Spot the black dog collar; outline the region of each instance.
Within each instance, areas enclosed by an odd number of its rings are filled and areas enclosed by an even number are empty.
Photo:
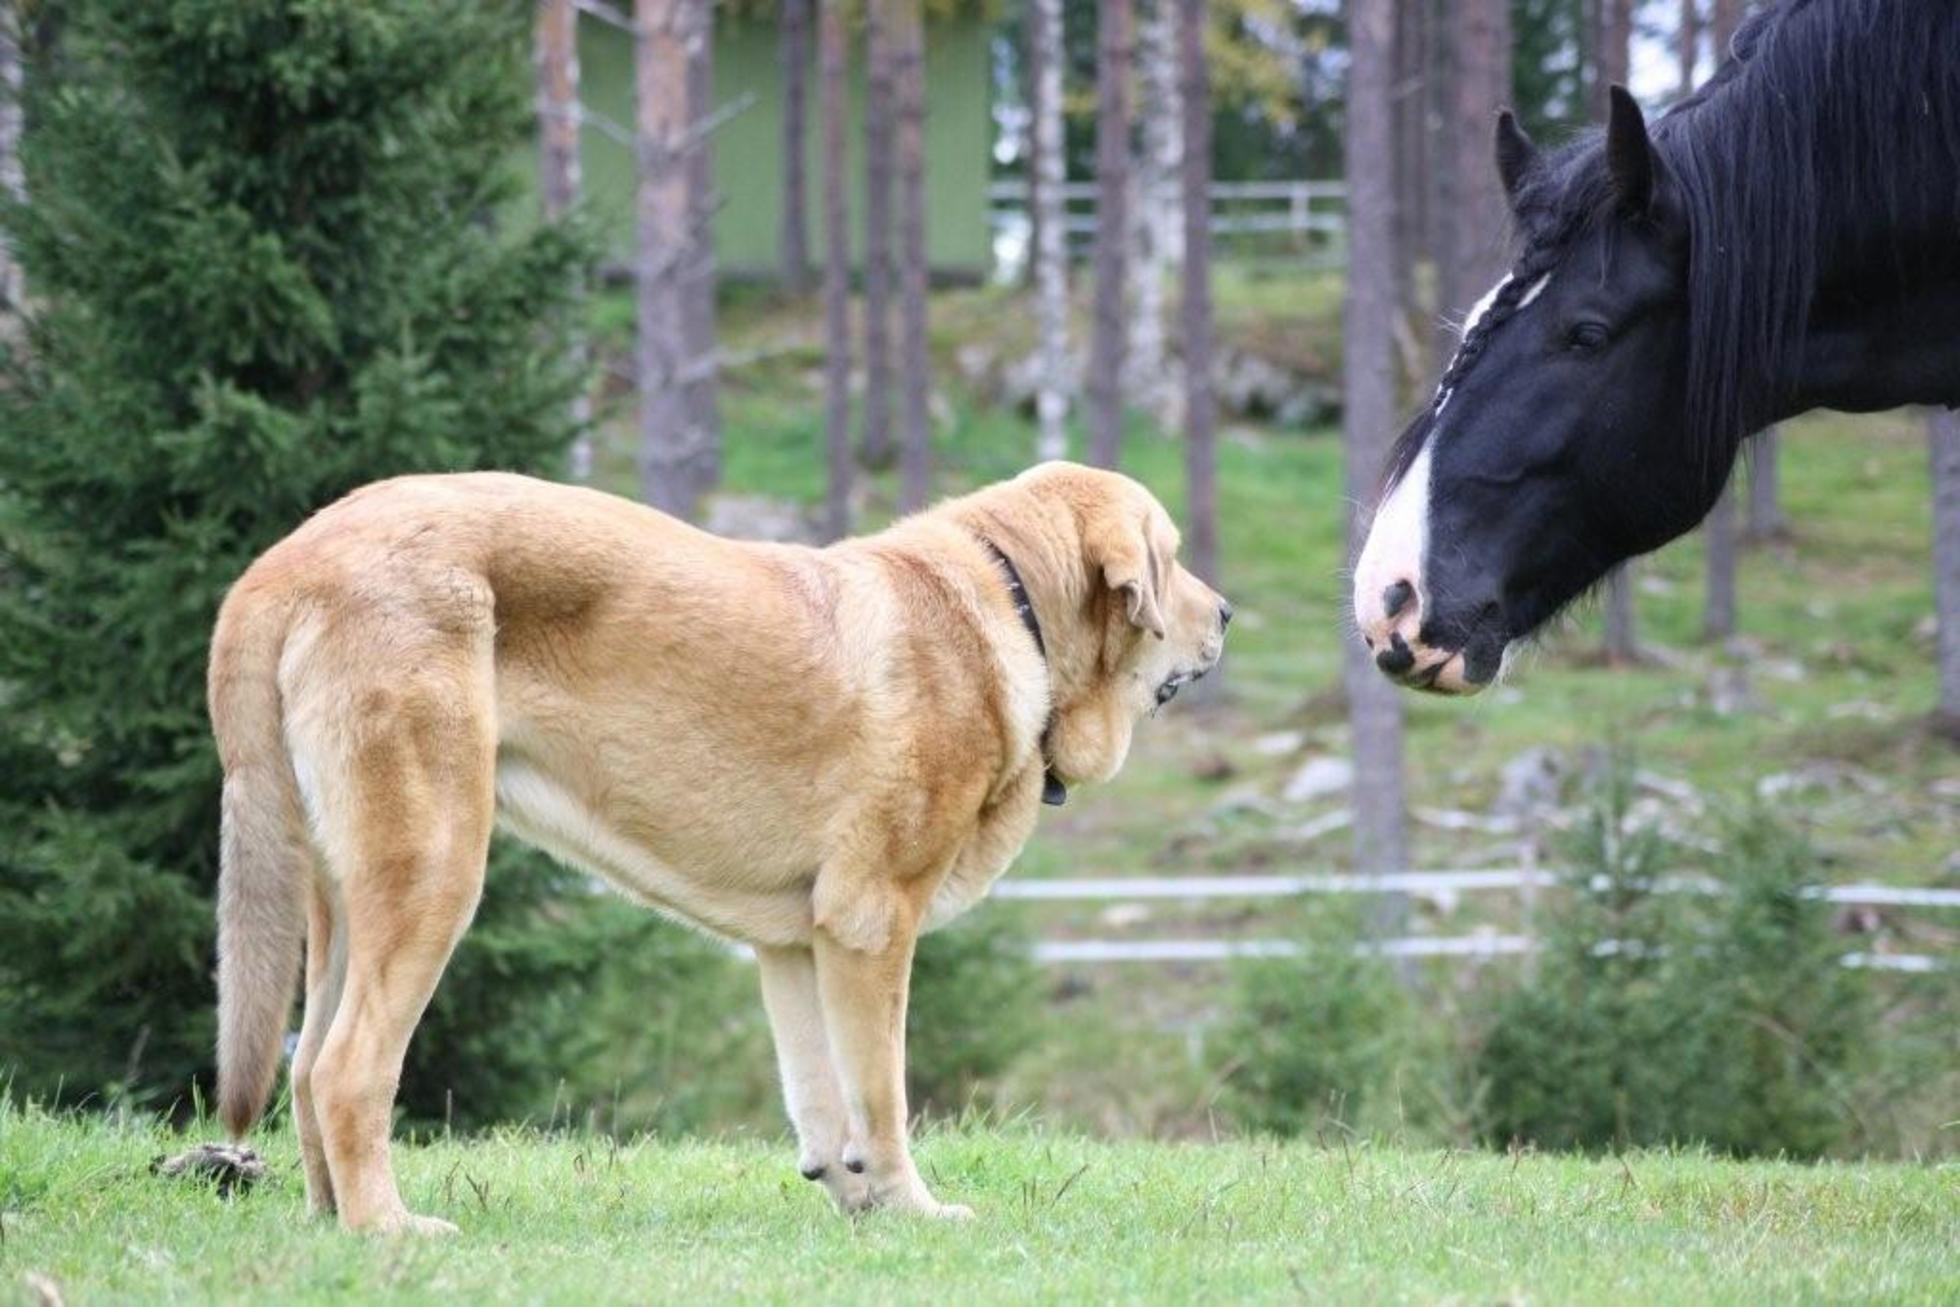
[[[993,556],[1003,572],[1010,598],[1045,665],[1047,660],[1045,642],[1038,618],[1018,570],[1009,556],[991,541],[983,538],[982,542]],[[1050,806],[1062,806],[1068,797],[1067,788],[1050,765],[1046,765],[1048,737],[1053,728],[1053,711],[1051,703],[1051,716],[1043,731],[1041,743],[1045,766],[1042,802]]]

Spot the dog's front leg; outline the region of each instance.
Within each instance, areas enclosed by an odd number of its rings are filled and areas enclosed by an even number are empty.
[[[826,1032],[813,952],[808,947],[780,948],[759,945],[755,947],[765,1007],[774,1039],[785,1106],[799,1141],[799,1170],[806,1179],[821,1182],[843,1211],[856,1211],[870,1205],[869,1184],[862,1175],[845,1170],[844,1157],[850,1127]]]
[[[969,1208],[938,1203],[927,1189],[910,1156],[907,1138],[908,1113],[904,1077],[905,1016],[915,931],[894,931],[883,949],[855,947],[839,941],[820,923],[815,933],[814,954],[825,1025],[836,1062],[850,1126],[850,1138],[844,1153],[844,1167],[868,1181],[867,1203],[954,1218],[970,1217]]]

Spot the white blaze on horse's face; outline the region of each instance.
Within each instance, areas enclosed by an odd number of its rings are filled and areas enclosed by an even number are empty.
[[[1472,694],[1484,687],[1467,676],[1463,651],[1428,647],[1419,637],[1428,598],[1423,566],[1429,545],[1432,448],[1442,435],[1442,416],[1453,395],[1445,390],[1436,398],[1436,420],[1421,451],[1378,506],[1354,573],[1353,605],[1357,626],[1383,672],[1405,683],[1453,694]],[[1475,329],[1509,281],[1507,276],[1483,296],[1465,321],[1464,335]],[[1550,278],[1547,273],[1519,299],[1520,310],[1541,295]]]

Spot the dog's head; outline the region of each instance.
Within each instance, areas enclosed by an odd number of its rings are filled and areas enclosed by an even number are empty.
[[[1127,757],[1133,725],[1218,664],[1232,610],[1229,602],[1178,562],[1179,532],[1164,508],[1145,487],[1120,473],[1059,462],[1038,465],[1009,484],[1014,493],[988,508],[1014,536],[1011,551],[1043,620],[1055,714],[1048,745],[1050,766],[1065,783],[1105,781]]]

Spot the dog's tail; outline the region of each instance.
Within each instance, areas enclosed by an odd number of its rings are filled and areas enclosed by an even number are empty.
[[[209,707],[224,769],[218,907],[218,1094],[221,1117],[233,1138],[242,1137],[261,1116],[277,1073],[299,965],[304,926],[304,894],[310,857],[297,782],[285,739],[279,677],[288,614],[238,586],[226,601],[214,635],[208,681]]]

